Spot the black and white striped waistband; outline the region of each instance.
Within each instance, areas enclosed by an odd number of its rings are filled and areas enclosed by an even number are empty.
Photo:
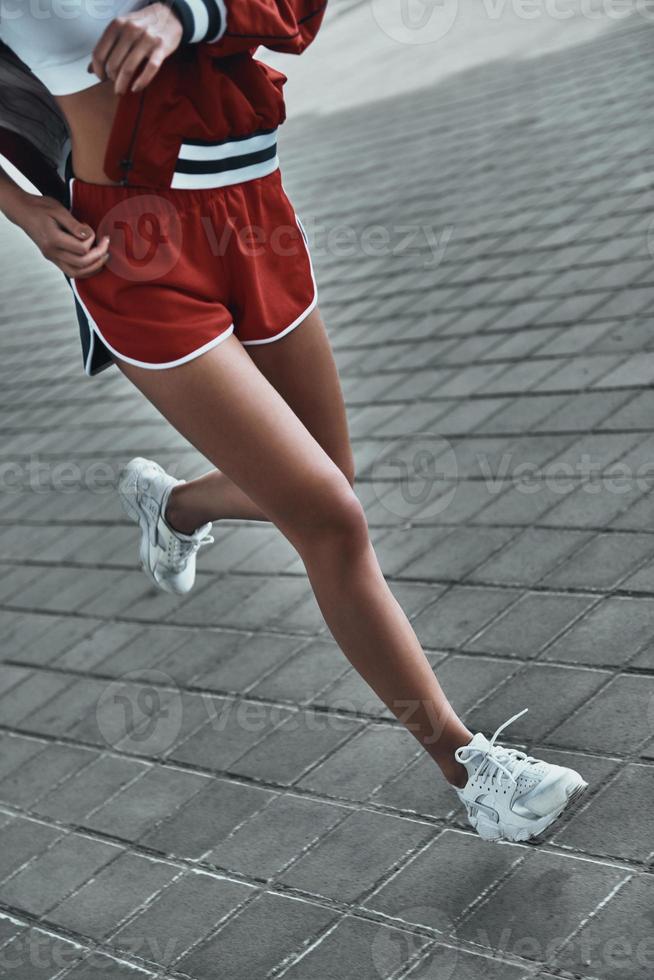
[[[182,144],[171,184],[174,189],[198,189],[222,187],[243,182],[265,176],[276,170],[279,165],[277,150],[277,129],[269,131],[261,131],[249,136],[217,142],[190,140]]]

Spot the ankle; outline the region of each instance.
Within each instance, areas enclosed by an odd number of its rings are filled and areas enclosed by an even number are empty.
[[[172,489],[165,507],[163,514],[164,520],[172,530],[178,533],[186,535],[190,535],[196,530],[199,525],[195,523],[185,509],[180,499],[180,492],[185,484],[180,484]]]
[[[453,758],[447,761],[439,760],[438,764],[446,780],[453,786],[460,789],[464,787],[468,780],[468,774],[466,768],[460,763]]]

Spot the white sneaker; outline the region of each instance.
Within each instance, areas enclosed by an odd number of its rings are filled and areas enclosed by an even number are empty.
[[[455,757],[467,770],[469,778],[464,788],[456,790],[466,809],[469,822],[484,840],[526,841],[543,833],[568,807],[582,796],[588,785],[576,771],[535,759],[522,752],[496,744],[497,736],[510,724],[525,713],[525,709],[500,726],[489,742],[481,733],[475,735],[470,743],[456,750]]]
[[[186,481],[176,479],[166,473],[160,465],[153,461],[138,457],[131,460],[121,472],[118,488],[122,504],[129,517],[139,524],[141,531],[140,556],[142,567],[154,585],[166,592],[182,595],[188,593],[194,585],[196,572],[196,557],[199,548],[214,541],[209,532],[213,524],[207,523],[189,536],[173,530],[166,522],[164,514],[172,488]]]

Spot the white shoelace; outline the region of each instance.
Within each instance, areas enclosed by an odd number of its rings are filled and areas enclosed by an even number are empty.
[[[188,540],[183,540],[175,536],[171,536],[168,543],[168,562],[174,572],[181,572],[192,555],[199,551],[201,547],[214,543],[214,537],[207,532],[203,534],[199,534]]]
[[[483,749],[466,745],[456,750],[455,755],[457,761],[464,763],[477,755],[481,757],[481,761],[472,778],[479,780],[485,784],[493,784],[496,779],[500,786],[505,776],[511,783],[516,784],[519,777],[527,768],[538,763],[536,759],[523,752],[496,744],[497,737],[511,724],[526,713],[529,709],[525,709],[512,717],[500,726],[489,741],[489,749]]]

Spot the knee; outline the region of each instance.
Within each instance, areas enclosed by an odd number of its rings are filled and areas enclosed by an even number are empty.
[[[369,538],[367,521],[361,503],[352,489],[347,474],[340,473],[337,478],[321,486],[315,499],[311,500],[311,495],[307,495],[293,530],[294,542],[300,552],[313,548],[352,553],[358,551],[367,546]]]

